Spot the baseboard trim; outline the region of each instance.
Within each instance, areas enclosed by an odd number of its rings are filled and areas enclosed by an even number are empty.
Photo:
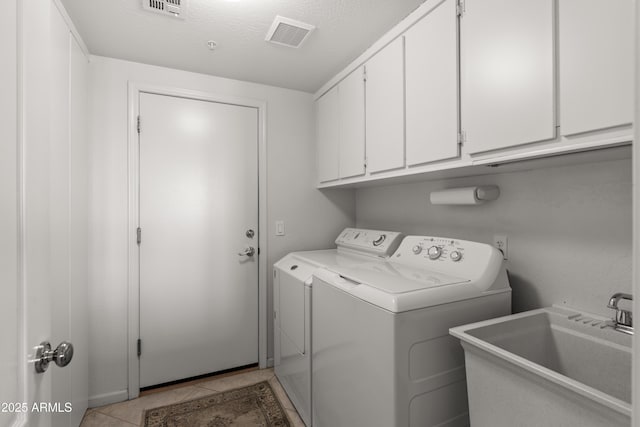
[[[128,400],[128,390],[120,390],[113,392],[92,396],[90,396],[88,400],[88,407],[93,408],[102,406],[114,403],[122,402]]]

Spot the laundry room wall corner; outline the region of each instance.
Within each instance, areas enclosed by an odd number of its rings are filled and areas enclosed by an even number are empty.
[[[261,255],[267,257],[268,299],[267,314],[272,311],[272,264],[284,254],[291,251],[333,246],[332,240],[338,231],[355,222],[355,204],[353,191],[324,193],[315,189],[315,162],[313,96],[308,93],[96,56],[92,56],[89,70],[90,104],[89,110],[90,168],[89,293],[90,329],[90,407],[126,399],[128,389],[127,350],[128,259],[127,255],[128,227],[127,137],[128,133],[127,88],[129,82],[210,93],[224,97],[248,98],[263,101],[267,106],[266,120],[267,168],[266,188],[267,202],[266,222],[267,228],[260,233],[267,233],[266,246],[261,248]],[[286,236],[275,236],[275,220],[286,222]],[[268,322],[268,343],[273,342],[272,322]],[[272,356],[272,345],[268,344],[268,357]]]

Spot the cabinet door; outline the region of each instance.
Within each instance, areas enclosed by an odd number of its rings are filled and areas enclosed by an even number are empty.
[[[403,167],[405,163],[404,106],[404,53],[403,38],[399,37],[369,60],[366,64],[366,145],[367,165],[370,173],[384,171]]]
[[[458,121],[458,32],[456,6],[456,0],[445,0],[436,5],[428,14],[405,34],[406,76],[406,128],[407,162],[410,166],[457,157],[459,153],[457,137],[459,128]]]
[[[346,178],[365,174],[365,91],[363,70],[361,66],[339,83],[338,88],[340,132],[339,157],[339,178]]]
[[[466,0],[464,13],[461,19],[462,129],[466,134],[468,152],[475,153],[555,138],[554,54],[554,0]]]
[[[316,102],[316,114],[317,156],[318,178],[319,182],[328,182],[339,178],[339,143],[340,139],[339,124],[339,113],[338,88],[334,87],[320,98]]]
[[[568,135],[591,131],[631,123],[633,114],[633,0],[559,0],[560,90],[560,102],[561,106],[560,129],[563,135]]]

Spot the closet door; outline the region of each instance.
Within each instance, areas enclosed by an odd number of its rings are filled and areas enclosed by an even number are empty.
[[[316,102],[316,114],[317,120],[316,124],[318,171],[318,179],[320,183],[331,181],[339,178],[339,143],[340,139],[338,91],[337,87],[334,87],[320,98]]]
[[[633,6],[632,0],[559,0],[559,31],[560,61],[559,65],[560,85],[561,120],[560,128],[563,135],[569,135],[613,127],[631,123],[633,114]]]
[[[459,130],[458,115],[458,23],[455,0],[444,0],[436,4],[431,11],[405,34],[406,74],[406,126],[407,164],[411,166],[453,158],[459,156],[458,134]]]
[[[466,0],[464,13],[461,19],[462,131],[466,133],[466,147],[471,154],[555,138],[554,51],[554,0]]]
[[[368,171],[372,173],[401,168],[405,165],[404,92],[404,42],[403,37],[399,37],[369,60],[366,64],[366,144]]]
[[[364,70],[361,66],[339,83],[338,88],[340,132],[339,159],[339,178],[348,178],[365,174],[365,93]]]

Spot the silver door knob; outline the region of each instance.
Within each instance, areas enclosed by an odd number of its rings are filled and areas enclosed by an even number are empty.
[[[50,362],[54,361],[57,366],[64,367],[70,363],[73,357],[74,351],[73,345],[71,343],[64,341],[53,351],[49,342],[45,341],[36,347],[35,362],[35,369],[37,373],[42,373],[47,370]]]
[[[255,255],[255,248],[251,247],[252,246],[247,246],[244,250],[244,251],[238,253],[239,256],[242,256],[251,257]]]

